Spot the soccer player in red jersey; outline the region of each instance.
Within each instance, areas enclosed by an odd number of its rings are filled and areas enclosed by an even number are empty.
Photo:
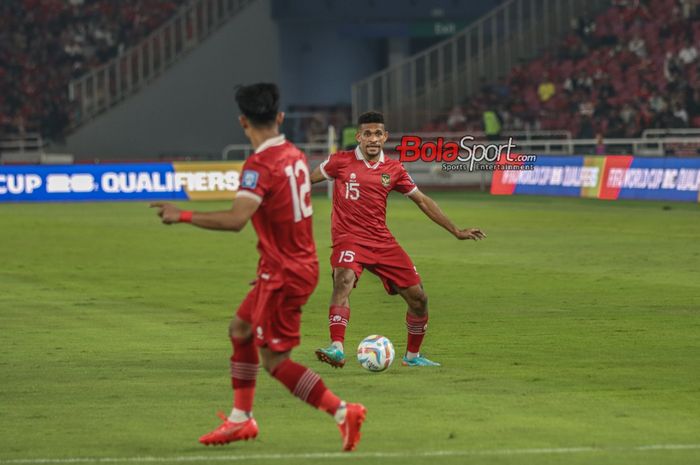
[[[183,211],[168,203],[152,203],[165,224],[186,222],[205,229],[239,231],[251,220],[259,240],[257,246],[260,257],[255,284],[241,304],[229,327],[229,334],[233,347],[231,374],[234,396],[233,409],[228,417],[220,413],[223,422],[219,427],[198,439],[204,445],[220,444],[253,438],[258,435],[258,426],[252,415],[253,402],[260,355],[263,367],[295,396],[334,417],[340,428],[344,451],[353,450],[360,438],[360,429],[367,410],[361,405],[344,402],[326,387],[320,377],[310,369],[291,360],[290,351],[300,343],[301,310],[316,286],[318,278],[318,263],[312,231],[312,212],[309,171],[306,155],[278,133],[285,114],[278,112],[279,92],[275,84],[261,83],[238,88],[236,100],[242,114],[238,119],[255,151],[244,163],[238,195],[229,210],[213,212]]]
[[[384,155],[383,146],[388,138],[382,113],[368,112],[359,116],[356,138],[358,145],[355,150],[336,152],[311,173],[311,183],[327,180],[334,182],[332,221],[332,244],[331,265],[333,269],[333,290],[329,312],[330,346],[316,350],[318,359],[339,368],[345,365],[343,342],[350,315],[349,296],[365,268],[378,276],[389,294],[400,294],[407,304],[406,323],[408,333],[407,349],[401,363],[408,366],[440,366],[420,354],[420,348],[427,329],[428,317],[427,298],[418,273],[407,253],[402,249],[386,226],[386,205],[389,192],[395,190],[409,197],[432,220],[444,228],[460,240],[480,240],[487,236],[478,228],[458,229],[432,199],[419,190],[401,163]]]

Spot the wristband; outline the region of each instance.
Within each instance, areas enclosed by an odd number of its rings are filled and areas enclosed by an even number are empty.
[[[184,223],[192,223],[193,211],[189,211],[185,210],[180,212],[179,219],[178,221]]]

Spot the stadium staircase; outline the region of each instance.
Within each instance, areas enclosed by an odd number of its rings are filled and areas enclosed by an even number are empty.
[[[155,80],[230,20],[256,0],[192,0],[184,5],[173,17],[140,42],[105,64],[70,82],[69,87],[69,98],[75,105],[75,110],[71,116],[71,129],[75,129],[138,92]]]
[[[610,5],[610,0],[508,0],[448,39],[354,84],[352,88],[353,118],[370,109],[382,111],[395,127],[408,131],[418,130],[446,109],[480,91],[483,85],[494,83],[519,63],[536,57],[540,52],[559,40],[571,31],[571,21],[579,16],[595,14]]]

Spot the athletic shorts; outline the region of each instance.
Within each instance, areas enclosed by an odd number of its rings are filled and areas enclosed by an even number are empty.
[[[301,308],[312,294],[289,296],[285,291],[284,285],[270,283],[262,279],[257,279],[253,287],[238,308],[236,315],[242,320],[251,324],[255,343],[258,347],[266,347],[275,352],[286,352],[299,345],[300,341]]]
[[[395,288],[407,288],[421,283],[420,277],[408,254],[402,249],[398,243],[383,247],[371,247],[342,241],[333,247],[330,261],[332,268],[348,268],[353,270],[355,274],[355,286],[365,268],[380,278],[388,294],[392,295],[397,293]]]

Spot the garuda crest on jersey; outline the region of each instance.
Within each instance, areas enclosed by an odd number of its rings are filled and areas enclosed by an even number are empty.
[[[383,186],[387,188],[390,186],[390,175],[386,173],[382,173],[381,176],[381,181]]]

